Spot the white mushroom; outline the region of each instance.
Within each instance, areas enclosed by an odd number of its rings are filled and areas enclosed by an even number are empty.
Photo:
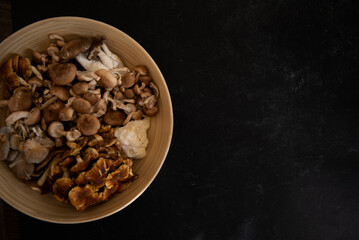
[[[112,68],[121,68],[125,67],[125,66],[121,59],[115,54],[111,52],[105,43],[102,43],[101,47],[105,54],[111,58],[113,62],[113,66],[115,66]]]
[[[95,72],[98,70],[103,69],[108,69],[101,61],[95,60],[88,60],[85,54],[81,53],[76,57],[76,59],[82,66],[83,67],[88,71]]]

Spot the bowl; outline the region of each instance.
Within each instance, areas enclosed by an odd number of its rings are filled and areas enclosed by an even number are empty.
[[[119,55],[123,61],[130,69],[137,64],[143,64],[147,66],[160,92],[160,96],[158,104],[159,113],[151,119],[151,125],[148,131],[149,144],[147,148],[147,155],[144,159],[134,160],[133,171],[139,176],[127,190],[121,193],[113,195],[109,200],[98,205],[89,208],[84,211],[78,211],[71,205],[60,202],[51,194],[42,195],[32,189],[25,183],[15,177],[5,162],[0,162],[0,197],[11,206],[25,214],[40,220],[57,223],[78,223],[87,222],[103,218],[122,210],[136,199],[147,189],[158,173],[164,162],[171,143],[173,128],[173,116],[171,98],[165,81],[157,65],[148,53],[137,42],[120,30],[107,24],[95,20],[78,17],[57,17],[40,21],[27,26],[14,33],[3,41],[0,45],[0,65],[15,54],[31,57],[31,50],[45,51],[50,41],[48,35],[52,33],[63,35],[67,40],[77,36],[96,37],[107,36],[106,43],[111,51]],[[0,95],[3,91],[4,83],[0,83]],[[0,124],[4,125],[4,117],[2,117]]]

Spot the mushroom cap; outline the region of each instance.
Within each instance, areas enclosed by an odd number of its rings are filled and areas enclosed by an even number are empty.
[[[78,118],[77,125],[79,129],[83,135],[93,135],[97,133],[101,126],[100,121],[95,117],[89,114],[83,114]]]
[[[76,115],[74,109],[71,107],[65,107],[59,111],[58,114],[58,119],[61,121],[71,121],[75,119]]]
[[[135,83],[136,82],[136,78],[134,74],[132,73],[127,73],[123,76],[122,81],[122,85],[124,88],[128,88],[132,87]]]
[[[41,110],[39,108],[35,107],[30,110],[32,111],[30,111],[28,116],[24,122],[26,125],[31,126],[36,124],[40,122],[41,118]]]
[[[138,72],[139,73],[141,74],[139,75],[146,75],[148,74],[148,70],[146,66],[144,65],[138,65],[134,67],[134,70]]]
[[[126,119],[126,115],[121,111],[115,111],[111,109],[109,109],[105,114],[103,120],[105,124],[110,125],[117,126],[121,126],[125,120]]]
[[[58,138],[64,136],[62,135],[64,134],[60,133],[64,131],[64,127],[62,123],[58,121],[55,121],[51,122],[49,126],[47,131],[50,136],[54,138]]]
[[[56,96],[61,100],[63,101],[67,101],[69,99],[70,95],[68,91],[65,87],[57,86],[51,86],[50,89],[50,93]]]
[[[106,89],[113,89],[117,84],[117,78],[108,70],[104,69],[100,69],[95,72],[100,78],[99,82],[98,80],[98,85]]]
[[[150,109],[149,109],[145,106],[143,106],[143,111],[146,116],[151,117],[157,114],[159,110],[157,106],[155,106]]]
[[[77,95],[81,95],[81,96],[87,92],[89,87],[88,84],[89,83],[83,82],[79,82],[75,83],[72,87],[72,91]]]
[[[58,85],[65,85],[70,83],[74,80],[76,76],[77,70],[76,66],[72,63],[66,62],[68,63],[55,63],[50,65],[48,71],[48,73],[53,82]]]
[[[72,103],[71,105],[76,112],[79,113],[83,114],[85,113],[89,113],[91,109],[91,103],[85,99],[81,98],[76,98]]]
[[[30,110],[32,103],[33,103],[32,98],[31,90],[25,87],[20,87],[15,90],[13,95],[12,96],[9,100],[8,105],[8,107],[11,112],[22,111],[26,111]]]
[[[55,182],[52,187],[53,192],[56,198],[57,199],[61,201],[65,200],[67,197],[69,191],[70,191],[74,184],[72,180],[70,178],[62,177],[63,178],[58,178]]]
[[[35,76],[31,78],[28,80],[28,83],[31,85],[37,85],[37,87],[42,87],[43,85],[43,81],[39,78]]]
[[[79,55],[81,53],[85,52],[90,48],[91,44],[91,40],[87,38],[81,37],[79,37],[68,42],[64,45],[60,51],[59,55],[61,59],[67,60],[72,59]]]
[[[100,99],[97,95],[93,93],[88,92],[84,94],[83,98],[87,100],[92,104],[90,105],[96,105],[94,104],[98,103],[99,99]]]
[[[39,163],[43,161],[47,156],[49,152],[49,149],[43,146],[37,141],[34,139],[29,139],[19,144],[18,149],[18,150],[24,154],[24,158],[27,162],[32,163]]]
[[[50,123],[50,122],[58,120],[58,114],[60,110],[64,108],[64,104],[61,101],[57,100],[57,101],[50,105],[50,106],[43,110],[43,118],[46,124]]]

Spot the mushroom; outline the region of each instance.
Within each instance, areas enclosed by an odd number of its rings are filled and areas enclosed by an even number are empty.
[[[74,94],[82,96],[83,95],[88,91],[89,87],[87,83],[85,82],[78,82],[74,84],[73,84],[71,89]]]
[[[134,74],[132,73],[127,73],[123,76],[122,81],[122,85],[124,88],[128,88],[132,87],[135,83],[136,82],[136,78]]]
[[[152,107],[154,108],[149,109],[145,106],[143,106],[143,111],[146,116],[151,117],[157,114],[159,110],[157,106]]]
[[[16,111],[18,112],[14,112],[9,115],[5,120],[6,125],[9,126],[13,124],[19,120],[23,118],[27,118],[29,116],[29,112],[27,111]]]
[[[29,113],[24,122],[26,125],[31,126],[36,124],[40,122],[41,118],[41,110],[39,108],[35,107],[31,109]]]
[[[108,69],[101,61],[93,60],[88,60],[84,53],[80,53],[76,58],[76,59],[82,66],[84,68],[88,71],[93,72],[95,72],[100,69]]]
[[[89,60],[93,60],[97,57],[99,57],[101,61],[108,69],[112,69],[114,68],[114,64],[112,59],[102,51],[101,47],[101,43],[97,43],[92,46],[92,48],[89,53],[88,58]]]
[[[115,76],[108,70],[104,69],[100,69],[95,72],[100,78],[98,82],[98,85],[106,90],[110,90],[114,88],[117,84],[117,80]]]
[[[64,127],[62,123],[58,121],[53,121],[49,126],[47,131],[50,136],[56,139],[60,138],[63,136],[65,136],[68,141],[74,141],[78,140],[81,135],[80,131],[75,128],[73,128],[69,131],[64,131]]]
[[[93,135],[97,133],[101,126],[100,121],[95,117],[89,114],[83,114],[78,118],[77,123],[77,125],[79,129],[83,135]]]
[[[71,178],[69,178],[70,175],[68,169],[62,167],[63,175],[62,177],[57,179],[53,185],[52,188],[53,193],[55,198],[60,201],[64,201],[66,200],[68,196],[68,192],[70,191],[74,184],[74,183]]]
[[[60,110],[64,108],[64,104],[60,101],[58,100],[56,101],[48,107],[43,110],[43,118],[45,125],[49,124],[50,122],[58,120],[58,114],[60,111]]]
[[[24,87],[18,87],[14,92],[14,93],[9,100],[0,100],[0,107],[5,106],[7,105],[10,111],[10,112],[23,111],[27,111],[31,108],[32,102],[32,96],[31,92],[28,88]]]
[[[50,87],[50,93],[53,95],[59,97],[57,98],[63,101],[67,101],[69,99],[70,95],[68,91],[65,87],[57,86],[56,87],[55,85]]]
[[[76,118],[76,114],[74,109],[71,107],[65,107],[59,111],[58,114],[58,119],[61,121],[72,121]]]
[[[55,84],[60,85],[65,85],[70,83],[74,80],[76,76],[77,70],[76,66],[74,64],[67,62],[69,63],[55,63],[50,65],[48,71],[48,73],[51,79]]]
[[[76,112],[79,113],[83,114],[85,113],[89,113],[91,109],[91,103],[83,98],[76,98],[72,103],[71,105]]]
[[[24,154],[21,153],[17,155],[17,157],[9,165],[10,168],[19,179],[31,180],[31,175],[32,175],[34,171],[34,164],[32,163],[27,162],[24,158]]]
[[[6,160],[10,151],[10,145],[9,134],[11,130],[11,128],[4,126],[0,129],[0,161]]]
[[[91,40],[87,38],[81,37],[79,37],[68,42],[63,46],[59,54],[60,58],[65,60],[69,60],[74,58],[78,56],[81,53],[85,52],[90,48],[91,44]]]
[[[112,59],[113,63],[113,68],[124,68],[125,66],[121,59],[116,54],[112,53],[104,42],[103,42],[101,46],[103,51],[104,51],[104,53]]]
[[[19,70],[20,72],[27,81],[32,74],[31,63],[29,58],[25,57],[20,57],[18,63]]]
[[[95,80],[97,81],[101,78],[94,73],[96,72],[88,71],[77,71],[77,79],[80,81],[84,81],[89,82]]]
[[[43,161],[47,156],[49,152],[49,149],[40,144],[39,142],[34,139],[28,139],[25,141],[20,142],[18,146],[18,150],[24,155],[24,158],[27,162],[32,163],[37,163],[37,164]]]
[[[52,61],[53,63],[58,62],[59,62],[60,58],[59,57],[59,51],[58,47],[54,44],[50,44],[48,48],[47,47],[47,51],[48,55],[52,57]]]
[[[121,111],[115,111],[111,109],[105,113],[103,120],[105,124],[116,126],[121,126],[125,120],[126,119],[126,115]]]
[[[136,71],[141,75],[146,75],[148,74],[148,70],[146,66],[144,65],[138,65],[134,67],[135,72]]]
[[[56,45],[60,47],[63,47],[65,45],[65,41],[63,36],[56,34],[50,34],[49,37],[51,40],[56,40]]]
[[[31,92],[33,96],[35,92],[37,87],[42,87],[43,85],[43,81],[39,78],[35,76],[33,77],[31,79],[30,78],[28,82],[32,87],[32,89]]]
[[[107,111],[107,105],[104,99],[99,99],[97,103],[91,107],[91,109],[90,113],[97,118],[98,118],[104,115]]]
[[[98,103],[99,99],[100,99],[97,95],[97,94],[92,93],[88,92],[84,94],[83,97],[85,99],[90,102],[92,106],[93,106]]]

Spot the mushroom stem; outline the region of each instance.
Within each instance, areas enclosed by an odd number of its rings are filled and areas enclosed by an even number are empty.
[[[40,109],[43,110],[50,106],[51,104],[55,102],[58,98],[59,97],[55,96],[51,98],[44,103],[42,104]]]

